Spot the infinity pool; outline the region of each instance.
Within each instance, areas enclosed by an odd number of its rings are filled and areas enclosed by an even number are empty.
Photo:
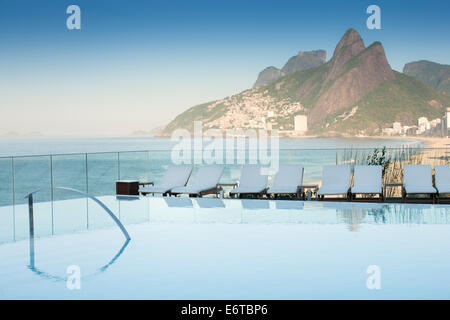
[[[450,299],[450,206],[442,205],[349,203],[285,201],[170,198],[119,198],[110,196],[99,198],[119,217],[131,236],[129,243],[109,216],[91,200],[83,199],[38,203],[34,206],[35,240],[29,241],[28,210],[27,206],[0,207],[0,299],[252,299]],[[80,271],[80,290],[67,288],[68,266],[77,266]],[[371,274],[366,272],[369,266],[377,266],[380,289],[369,289],[366,283]]]

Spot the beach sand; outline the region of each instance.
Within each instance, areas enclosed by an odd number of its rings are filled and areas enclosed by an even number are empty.
[[[425,147],[428,148],[450,148],[450,138],[446,138],[428,137],[418,137],[417,139],[422,141],[425,143]]]

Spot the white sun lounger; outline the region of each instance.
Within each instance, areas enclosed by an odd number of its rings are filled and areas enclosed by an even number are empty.
[[[288,194],[294,194],[299,199],[301,191],[301,186],[303,182],[304,167],[301,165],[290,164],[292,165],[280,165],[279,169],[275,176],[273,186],[268,189],[267,194],[273,195]]]
[[[404,165],[404,174],[403,193],[402,195],[405,202],[407,195],[416,194],[429,194],[433,203],[437,192],[432,183],[432,169],[430,165]]]
[[[354,169],[354,181],[352,189],[351,187],[352,198],[355,199],[357,194],[379,194],[379,201],[383,201],[382,176],[382,166],[378,165],[356,165]]]
[[[173,188],[185,186],[187,183],[192,171],[192,166],[186,165],[179,165],[177,166],[169,166],[164,175],[159,185],[151,186],[145,186],[139,188],[139,192],[144,195],[147,194],[162,194],[164,195],[170,192]]]
[[[260,196],[264,194],[267,189],[268,177],[267,175],[261,175],[261,165],[245,165],[242,169],[240,178],[239,182],[239,186],[230,191],[230,195],[231,197],[235,195],[240,196],[244,194],[252,194]]]
[[[438,192],[438,193],[443,194],[450,193],[450,165],[439,165],[435,166],[435,185]]]
[[[198,169],[194,176],[190,179],[191,183],[187,186],[183,187],[178,187],[171,190],[170,193],[175,195],[182,194],[187,194],[190,196],[201,196],[209,194],[214,194],[218,195],[220,191],[218,184],[224,170],[224,166],[203,166]]]
[[[350,192],[350,184],[351,170],[350,165],[328,165],[323,167],[322,184],[317,193],[319,198],[319,200],[323,200],[325,195],[344,195],[348,200]]]
[[[438,165],[436,166],[435,167],[435,184],[438,194],[438,199],[440,202],[441,198],[441,195],[446,194],[450,194],[450,165]]]

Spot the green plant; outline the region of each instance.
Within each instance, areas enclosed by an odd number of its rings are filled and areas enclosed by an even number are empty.
[[[366,161],[367,165],[380,165],[382,166],[383,174],[384,176],[385,170],[389,165],[391,162],[389,155],[388,156],[386,147],[381,148],[383,149],[377,149],[379,148],[374,149],[372,153],[368,154]]]

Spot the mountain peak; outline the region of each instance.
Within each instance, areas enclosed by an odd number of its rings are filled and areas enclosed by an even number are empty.
[[[326,62],[326,50],[315,50],[313,51],[299,51],[297,55],[290,58],[281,70],[284,74],[288,74],[294,72],[304,70],[311,68],[316,67]]]
[[[274,81],[283,76],[294,72],[308,69],[316,67],[325,63],[326,59],[326,50],[315,50],[313,51],[299,51],[297,55],[290,58],[286,63],[281,70],[273,66],[265,68],[264,70],[260,72],[256,81],[253,87],[256,87],[268,84]]]
[[[336,47],[333,56],[333,60],[339,56],[344,56],[350,58],[357,55],[366,48],[365,47],[363,40],[358,32],[354,29],[350,27],[343,36]]]
[[[346,32],[341,39],[335,49],[333,56],[331,60],[331,69],[327,80],[333,80],[340,76],[344,68],[345,63],[362,52],[365,48],[364,42],[358,32],[355,29],[351,28],[346,31]]]
[[[269,66],[259,73],[258,77],[253,87],[256,87],[260,86],[265,85],[285,75],[281,70],[273,66]]]

